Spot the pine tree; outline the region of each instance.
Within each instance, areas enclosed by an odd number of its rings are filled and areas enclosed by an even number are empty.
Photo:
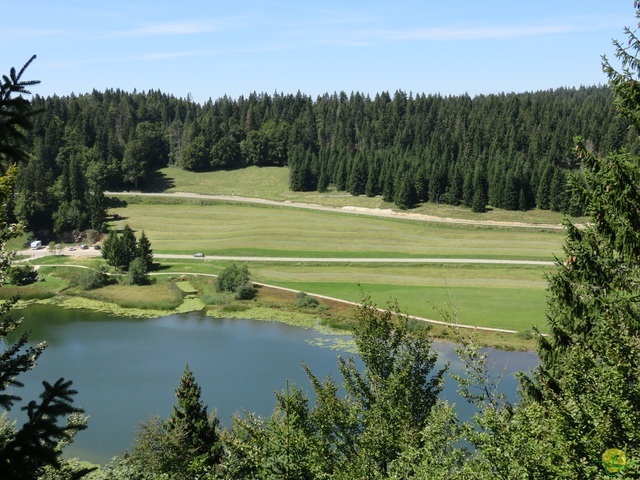
[[[22,75],[36,57],[34,54],[18,73],[13,67],[10,71],[9,76],[4,75],[0,84],[0,161],[4,170],[10,165],[22,160],[28,156],[24,146],[26,139],[26,133],[30,131],[33,125],[33,116],[36,112],[32,109],[29,100],[25,97],[30,94],[28,87],[37,85],[40,81],[22,81]]]
[[[179,385],[176,391],[177,402],[167,423],[167,431],[172,438],[172,442],[175,446],[173,471],[178,472],[183,472],[183,478],[190,478],[186,475],[188,466],[197,459],[199,464],[211,466],[219,463],[222,454],[218,431],[218,419],[209,417],[206,406],[201,402],[201,388],[196,381],[192,372],[187,364],[181,377]]]
[[[140,236],[138,240],[136,248],[136,257],[142,258],[146,267],[147,272],[151,271],[153,266],[153,251],[151,248],[151,244],[143,229]]]
[[[613,448],[626,449],[627,456],[639,457],[640,413],[636,407],[640,402],[640,307],[638,300],[638,287],[640,280],[640,164],[638,157],[623,151],[600,157],[589,150],[585,141],[577,138],[576,154],[581,164],[581,176],[573,175],[571,183],[574,196],[592,217],[591,223],[580,227],[566,221],[565,255],[558,263],[556,270],[549,278],[548,317],[551,335],[539,338],[538,352],[540,363],[532,378],[522,377],[522,384],[528,400],[543,408],[548,430],[553,429],[558,435],[551,449],[563,452],[564,464],[574,478],[589,478],[604,470],[598,463],[604,451]],[[640,120],[640,102],[636,94],[638,86],[640,42],[632,36],[630,43],[636,57],[618,44],[617,56],[622,59],[623,73],[619,73],[605,60],[604,64],[622,112],[635,124]]]
[[[414,206],[415,202],[415,191],[413,185],[413,180],[414,176],[410,173],[405,173],[402,178],[399,182],[399,187],[396,193],[394,198],[394,202],[398,208],[405,210],[410,208]]]
[[[32,400],[23,409],[26,413],[26,421],[19,428],[5,424],[0,426],[0,473],[3,479],[12,480],[37,478],[45,467],[60,468],[62,464],[60,443],[70,441],[78,430],[86,429],[86,422],[82,416],[83,410],[73,406],[73,397],[78,392],[71,388],[72,382],[61,378],[54,383],[43,382],[44,389],[38,401]],[[22,333],[13,341],[7,337],[19,327],[21,321],[12,317],[10,313],[18,298],[14,298],[0,304],[0,342],[3,346],[0,356],[0,408],[9,412],[21,398],[9,391],[24,386],[18,379],[19,375],[34,368],[38,359],[46,348],[45,342],[28,347],[29,333]],[[4,76],[0,88],[0,159],[4,162],[16,162],[24,156],[24,132],[31,127],[32,110],[28,101],[22,97],[14,98],[16,94],[29,94],[25,87],[38,82],[23,82],[20,78],[35,56],[17,73],[12,68],[9,76]],[[18,225],[7,225],[5,212],[0,212],[2,227],[0,231],[0,285],[4,283],[12,258],[6,251],[6,242],[22,233]],[[0,205],[5,205],[11,193],[16,174],[16,166],[10,166],[0,178]],[[73,471],[73,478],[79,478],[90,470]],[[66,425],[58,424],[65,416],[68,420]]]
[[[120,237],[121,255],[119,266],[122,270],[127,270],[130,264],[136,256],[137,248],[136,236],[130,226],[127,223],[123,228],[121,238]]]
[[[119,270],[124,263],[123,258],[123,253],[121,239],[119,238],[116,230],[110,230],[107,237],[102,245],[101,252],[102,257],[104,258],[107,264]]]

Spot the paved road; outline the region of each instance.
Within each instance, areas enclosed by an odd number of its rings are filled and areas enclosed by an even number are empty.
[[[227,256],[213,255],[202,258],[194,258],[193,255],[154,253],[154,258],[177,259],[194,259],[202,261],[211,260],[223,260],[255,262],[328,263],[394,263],[417,264],[447,263],[452,264],[489,264],[522,265],[550,266],[556,264],[551,261],[517,260],[501,259],[475,259],[453,258],[369,258],[313,257],[260,257],[238,256]],[[82,250],[78,248],[74,252],[67,249],[60,250],[60,254],[73,257],[93,257],[100,256],[101,252],[93,249]],[[26,260],[38,258],[55,254],[46,248],[35,250],[26,250],[18,251],[17,254],[27,256]]]

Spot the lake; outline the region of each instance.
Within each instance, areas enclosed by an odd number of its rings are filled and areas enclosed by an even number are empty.
[[[270,414],[275,404],[274,392],[284,389],[288,380],[310,394],[311,388],[301,365],[304,361],[320,379],[330,374],[338,378],[337,355],[353,356],[349,353],[318,345],[348,340],[350,336],[335,336],[273,322],[231,319],[213,319],[200,312],[173,315],[156,319],[136,319],[113,317],[102,313],[40,305],[33,305],[14,313],[24,316],[23,327],[31,331],[31,342],[47,341],[49,346],[41,357],[36,369],[20,376],[26,387],[15,390],[25,401],[38,398],[43,380],[52,383],[59,378],[71,379],[78,392],[74,403],[83,408],[90,417],[88,429],[78,434],[74,443],[65,449],[66,456],[102,463],[129,447],[138,424],[154,414],[167,418],[175,402],[175,390],[187,362],[202,388],[202,399],[210,408],[215,408],[222,424],[229,427],[233,412],[249,411],[265,416]],[[536,363],[536,354],[489,350],[496,372],[505,372],[500,388],[513,400],[516,396],[516,384],[512,372],[531,369]],[[451,370],[460,370],[460,364],[453,351],[454,345],[440,342],[436,344],[440,356],[439,363],[451,362]],[[469,415],[471,411],[457,395],[455,382],[447,377],[443,397],[462,406],[462,415]]]

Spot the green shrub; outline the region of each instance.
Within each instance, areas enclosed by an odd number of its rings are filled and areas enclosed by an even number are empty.
[[[235,292],[235,298],[238,300],[250,300],[256,297],[256,293],[255,288],[251,282],[247,282],[239,286],[238,286]]]
[[[295,301],[296,306],[304,308],[315,308],[319,306],[319,302],[316,298],[311,296],[304,292],[298,292],[296,295],[296,303]]]
[[[17,286],[21,286],[28,285],[35,282],[37,279],[37,272],[30,266],[26,266],[19,267],[9,267],[7,274],[7,278],[10,283]]]
[[[246,265],[240,266],[234,263],[223,271],[217,278],[216,285],[217,290],[221,292],[236,292],[240,286],[248,283],[250,279],[248,268]]]
[[[104,273],[97,270],[91,269],[83,269],[83,270],[78,279],[78,287],[83,290],[90,290],[102,287],[107,284],[107,277]]]
[[[149,283],[149,278],[147,272],[147,267],[146,263],[144,259],[140,257],[137,257],[130,263],[127,275],[124,279],[125,284],[132,285],[145,285]]]

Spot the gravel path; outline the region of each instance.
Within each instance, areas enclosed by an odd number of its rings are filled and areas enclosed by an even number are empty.
[[[553,266],[555,262],[547,261],[496,259],[450,258],[369,258],[347,257],[266,257],[209,255],[205,257],[195,258],[191,255],[154,253],[154,258],[177,259],[189,259],[202,261],[211,260],[218,261],[222,260],[266,262],[309,263],[390,263],[423,264],[442,263],[455,264],[491,264],[520,265]],[[73,257],[96,257],[101,255],[100,250],[89,249],[85,250],[79,249],[72,251],[65,249],[60,254]],[[22,260],[26,261],[54,254],[46,248],[36,250],[24,250],[15,252],[19,255],[28,257]]]
[[[232,195],[209,195],[179,192],[173,193],[148,193],[127,191],[122,192],[105,191],[105,195],[125,196],[174,197],[228,201],[299,208],[304,209],[346,213],[391,218],[404,218],[418,221],[461,224],[467,225],[513,227],[554,229],[561,230],[565,227],[561,224],[544,224],[521,222],[509,222],[490,220],[472,220],[434,216],[410,212],[400,212],[389,209],[369,208],[350,206],[336,207],[287,201],[276,201],[257,198],[251,198]]]

